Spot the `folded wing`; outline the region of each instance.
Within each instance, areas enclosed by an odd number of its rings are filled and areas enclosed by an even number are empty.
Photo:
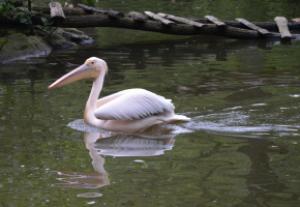
[[[146,118],[151,116],[172,113],[174,113],[174,106],[171,101],[161,96],[149,91],[142,89],[131,89],[125,90],[117,93],[118,95],[113,99],[100,106],[95,112],[95,116],[100,119],[105,120],[137,120]]]

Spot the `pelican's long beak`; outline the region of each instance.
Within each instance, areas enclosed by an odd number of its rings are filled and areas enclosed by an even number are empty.
[[[48,89],[58,88],[76,81],[79,80],[88,78],[92,77],[91,75],[91,71],[90,71],[88,66],[86,64],[82,64],[82,65],[71,71],[60,78],[50,85],[49,84]]]

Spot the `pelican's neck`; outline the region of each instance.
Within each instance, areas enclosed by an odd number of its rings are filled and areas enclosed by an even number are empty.
[[[100,72],[99,76],[94,80],[90,94],[86,104],[84,118],[86,122],[92,125],[99,126],[102,124],[100,123],[102,120],[96,118],[94,114],[95,111],[97,107],[97,101],[101,91],[102,90],[105,76],[105,74],[104,72]]]
[[[94,80],[90,94],[87,102],[87,106],[93,108],[91,109],[96,109],[97,100],[98,100],[101,91],[102,91],[104,80],[105,75],[104,73],[100,73],[98,77]]]

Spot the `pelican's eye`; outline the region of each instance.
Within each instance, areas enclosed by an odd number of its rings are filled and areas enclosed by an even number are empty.
[[[93,61],[91,61],[92,66],[95,62]]]

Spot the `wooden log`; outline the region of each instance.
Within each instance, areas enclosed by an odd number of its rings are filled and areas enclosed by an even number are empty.
[[[47,26],[70,28],[77,28],[100,27],[123,28],[135,30],[157,32],[166,34],[181,35],[207,35],[222,36],[231,38],[244,39],[257,39],[262,37],[257,31],[248,30],[227,26],[225,30],[220,30],[217,26],[213,24],[209,24],[201,28],[197,28],[193,26],[185,24],[172,24],[172,26],[167,26],[158,21],[154,21],[150,19],[146,19],[148,20],[142,24],[137,24],[133,19],[128,17],[127,15],[116,20],[112,20],[108,15],[100,14],[96,14],[92,15],[87,15],[69,16],[63,21],[56,21],[52,22],[52,24]],[[10,20],[0,18],[0,27],[10,27],[19,25],[20,27],[24,26],[17,22],[13,22]],[[277,33],[272,33],[271,37],[278,40],[281,36]],[[33,25],[42,25],[37,20]],[[37,14],[36,19],[41,18]]]
[[[63,7],[64,14],[68,16],[69,15],[85,15],[89,12],[81,8],[75,7],[76,8]],[[277,26],[275,22],[251,22],[256,25],[258,25],[257,26],[268,30],[271,32],[278,32],[278,30]],[[300,32],[300,22],[294,21],[292,21],[288,23],[289,30],[293,32]],[[244,29],[245,29],[249,28],[244,25],[241,25],[240,22],[236,21],[228,20],[230,21],[224,21],[224,22],[227,26],[236,27]],[[204,18],[185,17],[184,18],[188,19],[204,24],[210,23],[211,22]],[[49,13],[49,8],[44,7],[40,7],[34,6],[32,11],[36,11],[41,12],[47,14]],[[124,14],[120,16],[122,16],[125,14],[121,13]]]
[[[52,22],[52,25],[47,26],[62,27],[73,27],[77,28],[98,27],[102,27],[123,28],[136,30],[158,32],[167,34],[182,35],[214,35],[242,39],[257,39],[263,37],[258,32],[253,30],[245,29],[240,28],[240,23],[233,22],[233,25],[237,24],[239,26],[234,27],[227,25],[225,30],[220,30],[218,26],[214,24],[208,24],[201,28],[197,28],[193,26],[185,24],[178,24],[172,23],[172,26],[167,27],[159,21],[154,21],[148,18],[143,24],[139,24],[132,18],[127,15],[119,18],[116,20],[112,20],[107,14],[97,13],[99,14],[87,15],[79,15],[69,16],[63,21],[56,21]],[[9,19],[0,18],[0,27],[26,27],[26,25],[23,25],[16,21]],[[269,33],[271,34],[267,37],[273,40],[280,39],[280,33]],[[41,19],[41,15],[35,12],[34,11],[32,18]],[[44,25],[40,22],[44,21],[34,21],[33,24],[36,25]],[[292,37],[295,38],[299,38],[300,34],[293,34]],[[300,24],[293,23],[294,28],[300,27]],[[270,24],[272,27],[272,23],[267,23]]]
[[[174,22],[165,18],[162,17],[150,11],[145,11],[144,13],[149,17],[155,20],[160,22],[164,25],[169,25],[174,24]]]
[[[64,14],[68,16],[69,15],[86,15],[88,12],[81,8],[75,7],[76,8],[63,7]],[[271,32],[278,32],[278,30],[277,26],[275,22],[253,22],[253,24],[257,25],[257,26],[268,30]],[[300,22],[294,21],[292,21],[288,23],[289,30],[295,32],[300,32]],[[227,26],[236,27],[244,29],[245,29],[249,28],[244,25],[239,24],[241,22],[229,20],[231,21],[224,21],[224,22]],[[211,22],[204,18],[184,17],[184,18],[192,20],[200,23],[205,24]],[[33,11],[38,11],[48,15],[49,12],[49,8],[33,6]]]
[[[132,11],[127,14],[130,19],[131,17],[134,21],[139,22],[145,22],[147,19],[147,17],[143,14],[139,12],[133,11]]]
[[[220,30],[216,25],[212,24],[207,25],[200,29],[189,25],[183,24],[172,24],[172,27],[167,27],[158,21],[148,20],[142,24],[138,24],[132,19],[125,16],[125,17],[118,19],[118,21],[113,21],[106,15],[102,15],[98,14],[98,15],[72,16],[68,16],[64,22],[54,24],[53,26],[64,27],[74,27],[78,28],[93,27],[106,27],[123,28],[137,30],[157,32],[168,34],[181,35],[212,35],[228,37],[232,38],[245,39],[257,39],[262,37],[257,31],[243,29],[227,26],[226,30]],[[272,38],[280,38],[280,35],[277,33],[272,33]]]
[[[258,31],[261,35],[265,36],[270,34],[271,33],[267,30],[263,28],[259,27],[256,25],[252,23],[245,19],[241,18],[236,18],[236,21],[240,22],[243,26],[244,25],[249,28],[253,30]]]
[[[292,36],[289,30],[288,26],[288,22],[286,18],[282,16],[278,16],[274,18],[274,20],[276,23],[279,31],[281,35],[281,37],[283,40],[287,40],[291,39]]]
[[[65,17],[61,4],[58,2],[51,2],[49,3],[50,11],[50,15],[52,19],[65,19]]]
[[[106,10],[105,9],[97,8],[85,5],[86,4],[79,4],[81,3],[77,4],[78,7],[84,10],[89,13],[100,13],[106,15],[107,15],[112,18],[116,18],[123,17],[124,15],[123,13],[115,10],[110,9]]]
[[[219,27],[225,27],[226,25],[226,24],[217,18],[211,15],[206,15],[205,18],[209,21],[215,24]]]
[[[177,22],[186,24],[196,27],[200,28],[204,26],[204,24],[198,22],[185,18],[176,16],[169,14],[162,13],[158,13],[158,15],[164,18],[172,20]]]

